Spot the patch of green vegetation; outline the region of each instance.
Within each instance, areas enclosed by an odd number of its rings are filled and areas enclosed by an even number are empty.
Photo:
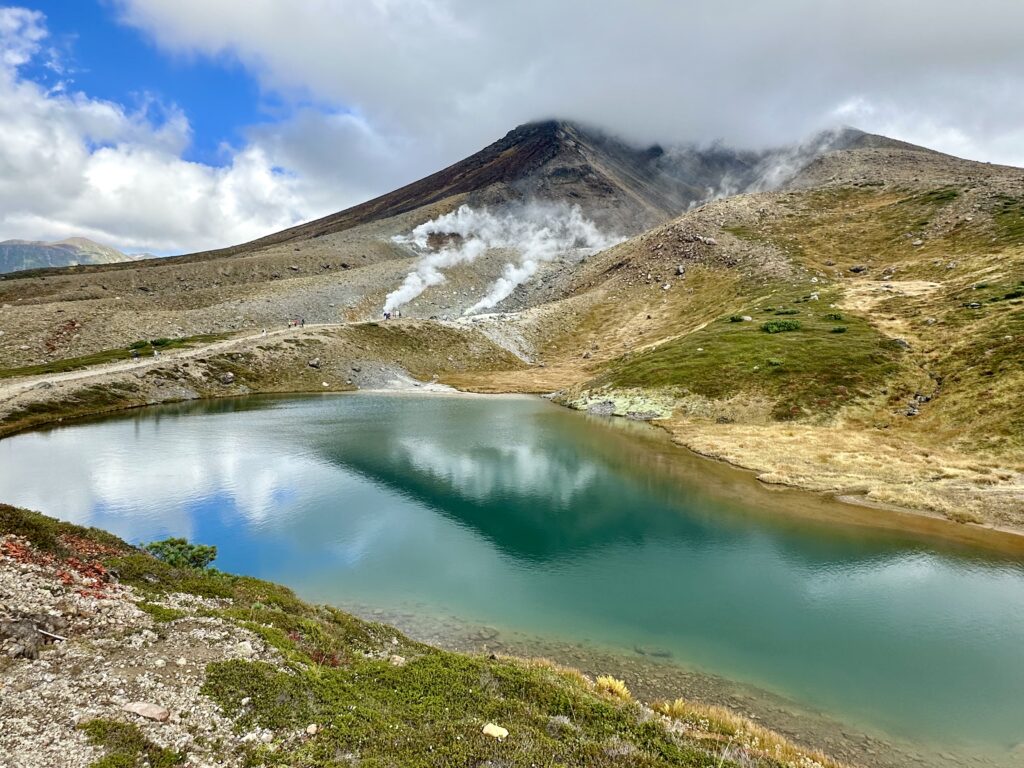
[[[842,313],[832,312],[824,315],[824,319],[835,322],[841,322],[843,319]]]
[[[741,322],[743,321],[743,317],[739,315],[731,315],[729,318],[729,322],[736,323]]]
[[[944,187],[917,194],[900,201],[899,205],[932,205],[936,206],[945,204],[951,202],[959,197],[960,191],[953,187]]]
[[[268,765],[329,766],[342,755],[358,756],[361,766],[413,766],[505,764],[530,765],[606,765],[612,745],[627,743],[629,760],[622,764],[641,766],[717,766],[718,756],[683,738],[671,735],[659,721],[641,718],[638,705],[595,693],[579,676],[543,666],[424,649],[417,657],[397,666],[384,659],[357,658],[342,666],[281,672],[267,664],[237,660],[211,664],[203,690],[244,728],[260,727],[289,732],[310,723],[329,724],[315,736],[286,750],[257,749],[249,760]],[[486,722],[500,723],[511,732],[503,742],[481,733]]]
[[[795,320],[771,320],[761,325],[761,330],[766,333],[771,334],[799,331],[802,326],[800,322]]]
[[[185,612],[145,601],[137,604],[138,608],[148,614],[158,623],[168,623],[186,616]]]
[[[779,316],[785,316],[796,315],[800,314],[799,310],[791,308],[778,309],[780,310],[775,311],[775,314]]]
[[[846,317],[844,334],[831,333],[834,323],[808,314],[803,321],[773,318],[760,327],[753,324],[711,323],[700,330],[614,362],[592,383],[589,388],[668,388],[685,391],[714,399],[726,399],[742,393],[762,395],[775,401],[774,417],[784,419],[805,415],[828,414],[854,399],[868,394],[873,388],[901,370],[902,348],[879,333],[867,320],[854,316]],[[762,367],[767,359],[781,364]]]
[[[829,333],[838,334],[844,334],[848,330],[846,326],[836,326],[831,329]]]
[[[200,569],[205,568],[213,562],[218,554],[215,546],[196,544],[190,544],[186,539],[173,537],[160,541],[152,542],[145,545],[144,549],[158,559],[176,568],[193,568]]]
[[[61,539],[67,536],[81,537],[110,548],[126,551],[130,551],[130,547],[114,535],[97,528],[86,528],[57,520],[37,512],[22,509],[0,503],[0,535],[14,535],[27,539],[36,547],[47,552],[64,556],[68,555],[69,551]]]
[[[104,748],[108,751],[105,756],[92,763],[91,768],[170,768],[184,763],[185,755],[159,746],[147,738],[137,726],[128,723],[106,719],[96,719],[79,726],[85,733],[90,744]]]
[[[151,355],[154,349],[166,350],[191,347],[229,338],[231,334],[225,333],[199,335],[177,339],[157,339],[150,341],[136,341],[127,347],[100,351],[87,355],[62,359],[35,365],[14,368],[0,369],[0,379],[60,373],[123,360],[131,359],[133,351],[139,355]]]
[[[1015,197],[1000,195],[996,200],[993,212],[993,223],[995,232],[999,242],[1011,245],[1017,245],[1024,244],[1024,197]]]
[[[75,390],[73,394],[57,399],[36,401],[13,409],[0,425],[0,435],[11,433],[32,426],[59,418],[72,418],[91,415],[133,404],[133,399],[139,388],[136,384],[126,381],[92,385]]]

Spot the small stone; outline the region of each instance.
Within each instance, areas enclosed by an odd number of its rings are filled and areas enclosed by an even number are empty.
[[[255,655],[255,650],[249,641],[242,641],[235,645],[235,650],[241,657],[249,658]]]
[[[923,245],[924,243],[925,242],[921,239],[919,238],[912,241],[912,245],[915,247],[919,247]]]
[[[168,720],[170,716],[169,710],[165,708],[155,704],[147,702],[131,702],[123,706],[124,711],[136,714],[142,717],[159,722],[164,722]]]
[[[240,702],[240,705],[244,707],[249,705],[252,701],[251,697],[243,697]]]
[[[321,368],[321,362],[318,357],[309,360],[307,364],[310,368],[317,369]]]
[[[752,322],[753,320],[752,316],[747,315],[743,315],[742,317],[741,315],[741,321],[746,322]]]
[[[224,385],[229,385],[235,382],[235,374],[232,372],[226,372],[220,376],[219,381]]]
[[[157,668],[162,668],[166,666],[166,662],[165,660],[161,658],[157,658],[154,662],[154,666]]]
[[[399,667],[406,665],[406,660],[403,656],[396,654],[392,654],[389,659],[390,663],[394,666]]]
[[[186,658],[182,657],[179,657],[175,662],[177,666],[182,667],[186,666],[187,662]]]
[[[319,729],[318,725],[314,723],[307,726],[305,730],[306,734],[311,736],[316,734]]]
[[[482,728],[482,733],[497,739],[500,741],[508,737],[509,731],[505,728],[493,723],[488,723]]]

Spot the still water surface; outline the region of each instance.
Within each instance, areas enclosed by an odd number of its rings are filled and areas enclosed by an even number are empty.
[[[753,488],[748,478],[676,451],[652,429],[581,416],[534,398],[359,395],[354,396],[220,401],[153,409],[0,440],[0,500],[44,511],[74,522],[106,528],[135,543],[173,535],[218,546],[217,567],[286,583],[309,599],[452,615],[551,637],[592,642],[630,652],[637,647],[670,653],[675,662],[770,690],[864,728],[919,743],[1007,754],[1024,740],[1024,567],[1020,560],[904,534],[786,515],[795,498]]]

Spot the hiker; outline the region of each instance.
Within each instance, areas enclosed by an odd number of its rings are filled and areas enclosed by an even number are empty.
[[[304,328],[305,322],[305,321],[304,317],[300,319],[300,326]]]
[[[267,336],[267,332],[266,328],[263,328],[261,334],[261,336],[265,337]]]

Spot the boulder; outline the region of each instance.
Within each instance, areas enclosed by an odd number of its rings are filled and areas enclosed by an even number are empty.
[[[219,377],[219,381],[224,385],[230,385],[234,383],[236,378],[234,373],[229,371],[223,374]]]

